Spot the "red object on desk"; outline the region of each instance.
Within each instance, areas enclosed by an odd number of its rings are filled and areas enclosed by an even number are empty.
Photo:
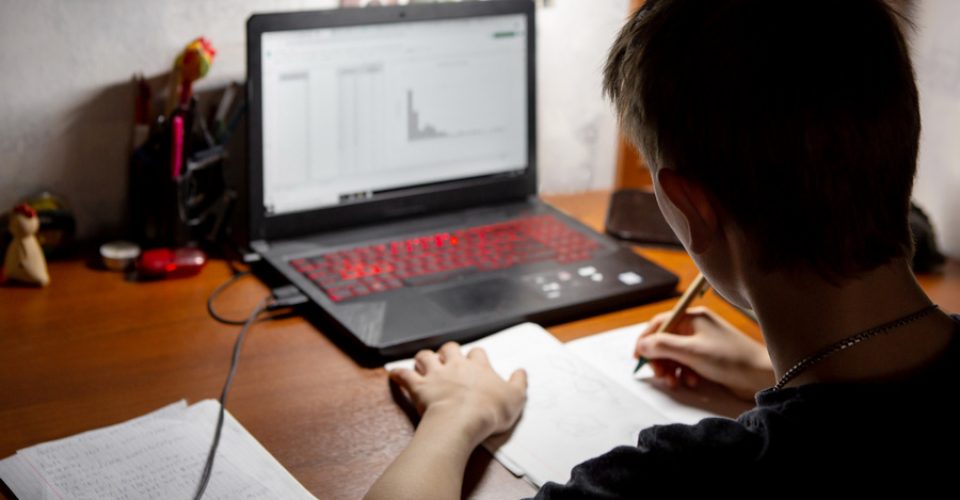
[[[161,248],[146,251],[142,254],[138,262],[138,271],[146,277],[155,278],[179,278],[197,275],[202,269],[206,263],[207,258],[203,251],[195,248],[181,248],[173,249]]]

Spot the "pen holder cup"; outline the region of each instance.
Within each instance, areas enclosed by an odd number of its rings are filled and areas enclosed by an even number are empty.
[[[227,220],[236,200],[235,192],[227,187],[224,177],[224,170],[227,166],[227,156],[222,147],[209,148],[192,154],[184,163],[187,167],[177,176],[171,170],[169,139],[162,134],[154,134],[150,140],[132,153],[130,178],[131,236],[144,247],[216,246],[223,237]]]

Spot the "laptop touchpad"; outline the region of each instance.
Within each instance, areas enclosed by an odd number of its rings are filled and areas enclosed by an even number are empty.
[[[443,289],[426,294],[427,298],[444,308],[447,312],[459,317],[477,314],[483,314],[514,310],[521,308],[528,304],[541,302],[540,298],[512,280],[500,278],[487,280]]]

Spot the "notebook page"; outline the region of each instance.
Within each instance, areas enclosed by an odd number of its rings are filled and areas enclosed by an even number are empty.
[[[229,456],[231,462],[262,484],[270,491],[273,498],[294,499],[315,499],[287,470],[227,411],[225,415],[224,426],[217,458],[214,467],[218,465],[221,456]],[[219,401],[211,399],[194,403],[185,413],[184,417],[200,429],[203,434],[212,438],[219,409]]]
[[[199,431],[197,427],[178,419],[155,418],[129,425],[122,424],[105,430],[88,432],[65,440],[43,444],[20,451],[18,455],[40,471],[65,498],[88,499],[113,498],[191,498],[197,487],[212,437]],[[250,498],[269,498],[269,492],[264,486],[237,468],[227,456],[218,455],[205,498],[213,499]]]
[[[34,483],[41,478],[45,484],[44,495],[49,489],[55,495],[50,498],[191,498],[197,486],[213,435],[213,429],[219,406],[216,401],[208,400],[188,408],[183,403],[174,411],[159,411],[119,424],[21,450],[11,460],[7,471],[20,475],[15,479],[22,482],[22,470],[35,471]],[[221,443],[210,482],[203,498],[221,499],[314,498],[227,413]],[[35,490],[35,484],[27,486]]]
[[[62,493],[53,486],[42,473],[21,455],[16,454],[0,461],[0,477],[16,496],[23,499],[63,499]],[[131,422],[161,416],[173,416],[180,415],[187,407],[185,400],[181,400],[127,422]]]
[[[0,461],[0,477],[17,498],[22,499],[45,500],[61,499],[58,493],[49,485],[45,482],[45,478],[36,471],[18,455],[13,455]]]
[[[550,481],[565,483],[569,478],[571,469],[577,464],[606,452],[619,445],[635,445],[639,429],[668,422],[667,417],[610,380],[592,366],[571,353],[554,337],[538,325],[525,323],[464,346],[465,353],[474,347],[483,347],[487,352],[494,370],[505,378],[522,366],[528,373],[528,400],[520,419],[511,432],[488,439],[483,445],[509,469],[511,464],[522,470],[529,481],[538,486]],[[412,359],[388,364],[388,369],[402,366],[412,368]]]
[[[566,343],[567,348],[636,396],[668,416],[672,422],[693,424],[707,417],[722,417],[734,418],[755,405],[735,397],[721,386],[705,381],[695,389],[681,387],[671,391],[654,378],[650,364],[646,365],[634,376],[633,372],[638,361],[633,357],[637,339],[646,327],[646,323],[639,324],[589,336]]]

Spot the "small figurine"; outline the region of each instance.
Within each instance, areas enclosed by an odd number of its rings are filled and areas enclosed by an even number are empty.
[[[33,208],[26,204],[20,204],[14,208],[10,218],[9,230],[13,236],[13,240],[7,250],[4,263],[4,279],[30,284],[44,286],[48,285],[50,280],[44,255],[36,236],[39,229],[40,223],[37,213]]]
[[[186,109],[192,95],[192,84],[206,75],[213,63],[216,51],[208,39],[201,36],[188,44],[176,58],[171,75],[169,93],[166,109],[168,117],[177,106]]]

